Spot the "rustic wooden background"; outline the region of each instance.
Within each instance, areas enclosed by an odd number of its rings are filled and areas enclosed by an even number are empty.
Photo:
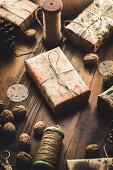
[[[26,71],[23,60],[29,58],[48,50],[42,45],[42,31],[40,27],[36,25],[37,32],[36,41],[32,44],[27,44],[21,39],[16,46],[16,56],[13,57],[5,56],[2,54],[0,54],[0,99],[4,101],[5,105],[5,109],[11,109],[16,105],[23,104],[27,109],[27,113],[26,120],[19,122],[14,122],[17,128],[16,137],[13,141],[7,140],[2,136],[0,138],[0,152],[4,149],[8,149],[11,153],[10,162],[14,170],[16,170],[15,162],[16,158],[15,157],[18,152],[18,139],[20,134],[24,132],[28,133],[31,137],[32,143],[31,151],[31,155],[34,157],[40,145],[40,139],[35,139],[32,130],[33,126],[37,121],[41,120],[45,122],[47,126],[50,126],[58,124],[64,132],[65,136],[59,158],[59,161],[57,167],[58,170],[66,170],[66,159],[85,158],[85,148],[88,144],[95,143],[99,144],[101,148],[101,153],[104,157],[102,147],[105,141],[106,128],[112,119],[112,114],[108,120],[108,113],[104,113],[100,114],[97,109],[97,99],[99,94],[104,91],[102,84],[102,77],[97,68],[92,69],[88,69],[84,66],[83,61],[83,56],[86,54],[68,40],[63,39],[63,43],[61,44],[61,48],[67,57],[78,72],[82,78],[91,90],[90,98],[88,103],[82,104],[77,108],[70,109],[66,112],[59,115],[54,115],[48,106],[42,95],[37,88],[31,79]],[[10,101],[6,96],[7,90],[11,85],[16,83],[20,83],[25,85],[29,90],[29,97],[24,101],[20,103],[15,103]],[[111,38],[98,52],[99,58],[100,58],[99,62],[107,60],[113,60],[113,39]],[[18,57],[17,56],[28,52],[32,52],[31,54],[25,55]]]

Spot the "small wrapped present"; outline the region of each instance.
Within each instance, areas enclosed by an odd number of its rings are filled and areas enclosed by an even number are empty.
[[[81,159],[71,160],[67,160],[67,170],[106,170],[110,169],[109,170],[113,168],[113,158],[100,158],[96,159]]]
[[[106,111],[107,109],[107,113],[109,110],[109,112],[113,112],[113,86],[98,96],[98,101],[97,102],[99,109]]]
[[[86,101],[89,99],[90,91],[86,84],[84,82],[78,74],[77,72],[66,57],[62,51],[58,46],[57,48],[41,54],[33,58],[29,59],[25,61],[26,68],[28,72],[36,84],[39,89],[40,89],[46,100],[54,112],[60,112],[75,104],[82,103],[80,102]]]
[[[32,2],[28,0],[27,1],[25,0],[0,0],[0,17],[1,17],[10,21],[19,27],[21,31],[25,31],[34,21],[35,20],[34,15],[35,12],[38,7],[38,5],[37,5]]]
[[[96,0],[88,7],[75,19],[69,24],[66,27],[66,33],[65,35],[77,45],[86,51],[91,52],[96,52],[105,42],[109,38],[113,31],[113,1],[111,0]]]

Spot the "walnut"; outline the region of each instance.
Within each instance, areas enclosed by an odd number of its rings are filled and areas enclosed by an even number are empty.
[[[14,114],[15,118],[17,118],[17,119],[25,117],[26,113],[26,108],[22,105],[18,105],[20,106],[17,106],[12,109],[12,113]]]
[[[99,59],[98,55],[97,55],[93,53],[88,53],[90,54],[85,55],[83,59],[83,60],[86,65],[93,66],[97,64]]]
[[[3,130],[4,134],[9,135],[7,136],[14,135],[15,135],[16,129],[15,125],[13,123],[9,122],[7,123],[3,126]]]
[[[2,123],[12,122],[14,120],[14,116],[12,112],[9,110],[4,110],[0,115],[0,119]]]
[[[25,133],[24,133],[20,135],[19,140],[19,147],[20,149],[25,151],[29,151],[29,150],[31,146],[31,139],[29,135]]]
[[[103,77],[103,82],[104,86],[109,87],[111,87],[113,84],[113,73],[105,73]]]
[[[91,144],[87,146],[86,149],[86,154],[87,158],[96,158],[100,157],[100,149],[98,145],[96,144]]]
[[[22,168],[31,166],[32,162],[32,156],[29,154],[25,152],[21,151],[17,154],[16,159],[17,166],[22,167]]]
[[[24,34],[24,38],[27,40],[31,40],[35,39],[36,34],[36,30],[34,29],[29,29],[25,31]]]
[[[3,111],[4,105],[3,101],[1,99],[0,101],[0,113]]]
[[[44,129],[45,129],[46,125],[43,121],[40,121],[35,124],[33,130],[34,128],[34,133],[36,136],[43,133]]]

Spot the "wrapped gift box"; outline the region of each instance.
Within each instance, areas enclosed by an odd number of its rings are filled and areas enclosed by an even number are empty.
[[[107,113],[109,110],[109,112],[113,112],[113,86],[98,96],[98,102],[97,103],[99,108],[102,110],[106,111],[107,109]]]
[[[109,170],[113,168],[113,158],[100,158],[96,159],[81,159],[71,160],[67,160],[67,167],[68,169],[66,170],[106,170],[110,169]]]
[[[46,100],[54,112],[60,112],[75,104],[82,103],[80,102],[86,101],[89,99],[90,91],[86,84],[84,82],[78,74],[77,72],[66,57],[62,51],[58,46],[57,48],[41,54],[33,58],[29,59],[25,61],[26,68],[28,72],[36,84],[39,89],[40,89]]]
[[[32,2],[28,0],[1,0],[0,3],[0,17],[1,17],[10,21],[16,25],[22,30],[20,31],[25,31],[30,25],[30,24],[34,22],[35,19],[34,14],[36,10],[38,7],[38,5],[37,5]]]
[[[96,52],[108,39],[112,33],[113,31],[113,1],[111,0],[96,0],[88,7],[75,19],[69,24],[66,27],[65,35],[77,45],[81,48],[88,51],[89,52]]]

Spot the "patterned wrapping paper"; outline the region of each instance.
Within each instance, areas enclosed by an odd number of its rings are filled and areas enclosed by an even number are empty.
[[[66,57],[62,51],[58,46],[57,48],[41,54],[33,58],[29,59],[25,61],[26,68],[28,72],[36,84],[39,89],[40,89],[46,100],[54,112],[60,112],[71,106],[75,104],[80,103],[83,101],[87,101],[89,99],[90,91],[86,84],[84,82],[78,74],[77,72]]]
[[[108,112],[109,111],[113,112],[113,86],[98,96],[98,100],[97,103],[99,108],[105,111],[106,108]]]
[[[34,14],[36,10],[38,7],[38,5],[37,5],[32,2],[28,0],[0,0],[0,17],[4,18],[10,21],[16,25],[22,30],[20,31],[25,31],[30,25],[30,24],[34,22],[35,18],[34,19]]]
[[[88,7],[75,19],[69,24],[66,27],[66,36],[71,40],[77,45],[78,45],[83,49],[88,51],[89,52],[96,52],[108,39],[112,33],[113,31],[113,1],[111,0],[96,0]]]
[[[71,160],[67,160],[67,166],[68,170],[106,170],[110,169],[109,170],[113,168],[113,158],[98,158],[96,159],[81,159]]]
[[[29,93],[28,89],[23,85],[21,84],[16,84],[12,85],[12,86],[8,88],[7,92],[7,96],[11,101],[15,102],[19,102],[23,101],[28,97]]]

